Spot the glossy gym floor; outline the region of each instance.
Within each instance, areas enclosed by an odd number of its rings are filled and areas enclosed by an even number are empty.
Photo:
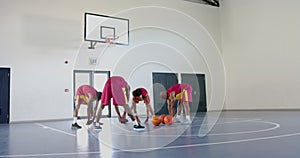
[[[132,124],[130,121],[126,124],[120,124],[116,118],[104,118],[100,121],[104,123],[102,131],[93,130],[93,126],[84,126],[86,120],[80,120],[79,124],[84,125],[82,129],[75,130],[70,128],[72,120],[68,120],[51,122],[34,122],[26,123],[0,124],[0,157],[27,157],[50,158],[147,158],[179,158],[183,157],[190,158],[271,158],[299,158],[300,152],[300,111],[223,111],[215,118],[216,122],[207,122],[206,117],[210,113],[199,113],[193,117],[193,121],[190,125],[179,123],[175,123],[172,125],[162,125],[155,127],[150,122],[146,126],[146,130],[138,132],[132,129]],[[213,128],[207,133],[203,134],[199,130],[209,126]]]

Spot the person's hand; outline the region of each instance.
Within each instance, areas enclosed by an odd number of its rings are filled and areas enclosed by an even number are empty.
[[[145,124],[149,124],[148,123],[149,118],[147,117],[144,122]]]
[[[119,122],[123,124],[125,124],[127,121],[125,117],[125,119],[121,117],[118,117]]]
[[[126,119],[126,113],[124,113],[122,117],[122,119]]]
[[[170,99],[170,102],[172,106],[175,102],[175,98],[173,99],[174,98]]]

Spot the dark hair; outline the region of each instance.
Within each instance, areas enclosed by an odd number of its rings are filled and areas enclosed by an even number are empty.
[[[133,96],[137,97],[141,95],[142,93],[141,89],[137,89],[132,92]]]
[[[101,100],[102,92],[97,92],[97,96],[99,102],[100,98]]]

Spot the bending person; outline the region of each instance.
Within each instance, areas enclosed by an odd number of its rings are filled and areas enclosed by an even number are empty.
[[[106,82],[103,91],[101,102],[101,107],[98,111],[97,116],[95,127],[97,129],[101,129],[100,124],[100,120],[102,115],[102,111],[105,107],[106,106],[110,105],[110,101],[112,97],[113,99],[113,105],[115,106],[118,116],[119,122],[123,123],[127,122],[126,121],[125,115],[121,116],[118,108],[121,106],[124,108],[124,114],[127,113],[128,115],[134,123],[134,129],[137,130],[142,130],[146,127],[140,125],[133,114],[133,113],[128,104],[129,95],[130,87],[128,84],[122,77],[118,76],[111,76]]]
[[[146,109],[147,117],[144,122],[145,123],[147,123],[149,119],[149,117],[154,115],[154,112],[150,104],[150,98],[146,89],[142,88],[139,88],[135,89],[132,93],[133,95],[132,106],[131,108],[136,116],[137,116],[137,111],[136,104],[140,102],[140,101],[144,101],[145,105],[146,105]],[[148,114],[152,113],[151,114],[151,115]]]
[[[163,99],[167,99],[168,105],[169,114],[173,116],[175,115],[175,110],[174,106],[176,99],[178,102],[178,106],[176,119],[182,121],[182,115],[181,117],[182,107],[182,102],[185,109],[186,119],[187,119],[186,123],[191,123],[190,115],[190,111],[189,102],[192,102],[192,89],[191,85],[184,83],[180,84],[176,84],[172,86],[166,91],[160,93],[160,95]]]
[[[79,111],[81,105],[83,104],[87,105],[87,115],[88,119],[87,124],[88,125],[92,123],[94,118],[95,118],[98,105],[101,98],[102,93],[100,92],[99,92],[91,86],[87,85],[83,85],[79,87],[76,92],[76,101],[75,108],[73,116],[73,122],[72,127],[75,128],[81,128],[81,126],[77,124],[78,111]],[[96,101],[96,105],[93,110],[93,102]]]

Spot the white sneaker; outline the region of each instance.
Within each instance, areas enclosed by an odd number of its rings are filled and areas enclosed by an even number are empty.
[[[187,119],[183,122],[181,123],[185,124],[191,124],[193,122],[189,119]]]
[[[103,123],[101,122],[99,122],[99,125],[103,125]],[[93,125],[96,126],[96,122],[93,122]]]
[[[178,123],[182,122],[182,117],[177,115],[175,118],[175,122]]]
[[[192,122],[190,118],[190,115],[186,115],[186,122],[184,123],[189,124],[193,123]]]

